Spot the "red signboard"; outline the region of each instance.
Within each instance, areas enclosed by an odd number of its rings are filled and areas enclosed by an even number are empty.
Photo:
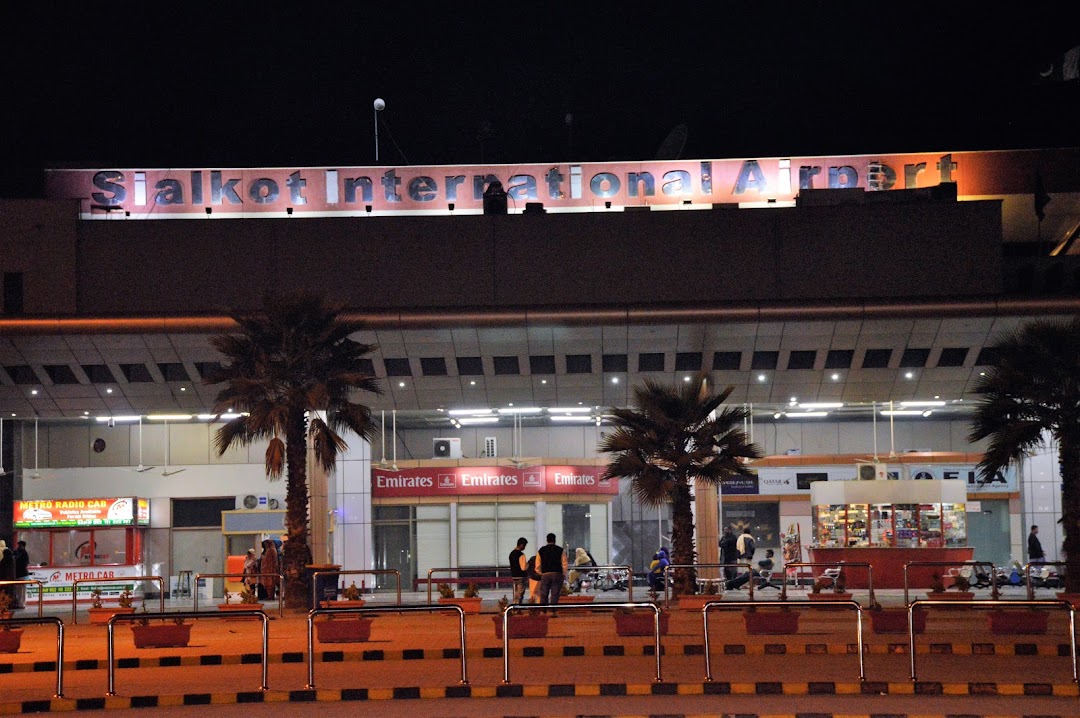
[[[802,189],[859,188],[870,191],[924,188],[955,181],[960,198],[1034,192],[1037,167],[1053,191],[1076,191],[1078,150],[1052,151],[948,152],[846,156],[512,165],[218,169],[121,169],[49,170],[46,179],[47,197],[81,199],[83,217],[125,216],[129,219],[187,218],[224,215],[235,217],[310,215],[415,214],[482,211],[484,190],[493,179],[502,182],[512,206],[521,209],[528,202],[540,202],[551,211],[585,211],[603,209],[608,201],[614,206],[746,203],[793,200]]]
[[[618,481],[601,479],[605,467],[587,466],[532,466],[519,469],[507,467],[439,467],[396,470],[372,469],[372,498],[447,496],[504,495],[522,496],[541,494],[618,494]]]
[[[14,527],[20,529],[94,527],[149,525],[149,500],[130,497],[116,498],[27,500],[14,502]]]

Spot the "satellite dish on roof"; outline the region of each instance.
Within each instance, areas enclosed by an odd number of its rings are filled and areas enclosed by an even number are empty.
[[[680,159],[686,143],[688,135],[688,130],[685,123],[680,123],[673,128],[662,142],[659,147],[656,153],[655,159],[660,160],[676,160]]]

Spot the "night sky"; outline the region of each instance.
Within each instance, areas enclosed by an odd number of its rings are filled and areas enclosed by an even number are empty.
[[[382,96],[380,165],[405,165],[586,161],[652,159],[676,124],[688,126],[682,157],[710,158],[1074,146],[1080,143],[1080,83],[1039,83],[1039,67],[1080,42],[1080,29],[1065,3],[937,3],[690,3],[566,3],[574,9],[549,10],[532,3],[445,4],[352,2],[271,4],[267,3],[55,3],[9,3],[1,11],[5,71],[0,130],[7,143],[0,195],[29,197],[39,192],[42,166],[136,168],[374,165],[372,100]]]

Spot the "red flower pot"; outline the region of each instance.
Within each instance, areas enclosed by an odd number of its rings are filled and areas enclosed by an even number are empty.
[[[768,611],[744,611],[743,616],[747,633],[754,635],[777,635],[794,634],[798,632],[799,612],[794,610],[784,611],[766,610]]]
[[[456,597],[454,598],[439,598],[437,603],[447,605],[458,605],[467,614],[479,614],[481,611],[481,597],[468,598],[462,597],[460,598]]]
[[[89,615],[89,622],[92,624],[107,624],[110,618],[115,615],[127,614],[131,614],[135,612],[135,607],[108,607],[94,608],[92,607],[88,609]]]
[[[13,630],[0,630],[0,653],[14,653],[19,650],[21,643],[21,637],[23,632],[20,628]]]
[[[339,618],[332,620],[314,622],[317,639],[323,643],[337,643],[360,642],[369,640],[371,631],[371,625],[374,619],[366,618]]]
[[[186,647],[189,643],[192,624],[152,623],[145,625],[132,624],[131,628],[136,648],[182,647]]]
[[[549,616],[545,614],[532,615],[526,614],[510,614],[508,626],[510,638],[543,638],[547,636]],[[497,639],[503,639],[503,615],[492,616]]]

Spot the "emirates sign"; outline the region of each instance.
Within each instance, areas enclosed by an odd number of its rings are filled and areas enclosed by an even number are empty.
[[[597,494],[618,494],[618,480],[602,479],[604,468],[593,466],[532,466],[520,469],[508,467],[439,467],[398,470],[372,469],[372,498],[490,495]]]

